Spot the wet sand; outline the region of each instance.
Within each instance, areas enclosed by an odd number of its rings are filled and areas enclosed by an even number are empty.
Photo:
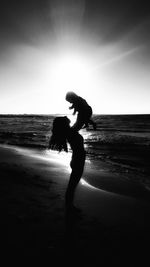
[[[30,256],[34,261],[41,258],[50,264],[54,259],[56,265],[61,263],[71,267],[74,264],[80,264],[88,266],[106,266],[110,265],[119,266],[136,266],[138,263],[145,264],[148,259],[149,252],[150,230],[150,210],[149,191],[143,188],[116,177],[114,173],[110,175],[103,166],[103,162],[99,162],[99,167],[93,167],[87,161],[83,178],[78,187],[76,193],[75,204],[81,211],[77,213],[66,213],[64,202],[64,197],[69,177],[69,167],[68,169],[69,158],[65,159],[59,154],[47,153],[42,151],[18,148],[9,146],[0,146],[1,196],[1,244],[7,255],[13,257],[13,260],[17,260],[21,254],[26,260]],[[101,181],[102,187],[91,186],[85,182],[99,174]]]

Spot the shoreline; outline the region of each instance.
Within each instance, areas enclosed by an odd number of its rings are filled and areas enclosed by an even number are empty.
[[[36,157],[32,155],[31,150],[6,146],[0,146],[1,194],[1,207],[2,209],[1,230],[5,235],[1,242],[6,242],[6,250],[10,252],[12,250],[25,252],[30,251],[35,252],[40,251],[41,255],[56,255],[60,253],[64,258],[68,252],[74,255],[74,249],[83,260],[92,261],[105,261],[108,253],[112,262],[122,261],[122,258],[126,256],[126,260],[129,264],[129,255],[132,248],[145,252],[148,248],[145,243],[150,240],[149,226],[150,224],[150,202],[136,197],[132,197],[114,193],[94,188],[80,182],[77,189],[75,199],[75,204],[81,211],[80,215],[69,215],[69,221],[66,222],[65,213],[64,198],[65,192],[69,178],[69,171],[67,165],[57,157],[52,160],[46,154],[44,159],[40,152]],[[111,180],[110,176],[107,183]],[[91,169],[89,173],[93,173]],[[132,253],[133,259],[135,255]],[[5,239],[8,235],[8,240]]]
[[[100,190],[104,191],[108,193],[117,194],[121,196],[133,197],[139,198],[142,200],[150,201],[150,188],[140,183],[133,179],[133,181],[127,179],[123,175],[116,173],[113,170],[111,173],[110,165],[100,160],[94,160],[86,159],[84,171],[83,176],[81,179],[80,183],[87,187],[92,188],[96,190]],[[47,149],[28,148],[19,146],[11,145],[0,144],[0,149],[2,148],[15,153],[26,158],[26,160],[30,158],[34,161],[39,160],[46,164],[54,164],[57,168],[57,164],[62,166],[61,167],[68,177],[69,177],[71,169],[70,168],[71,153],[61,152],[61,153],[54,151],[50,151]]]

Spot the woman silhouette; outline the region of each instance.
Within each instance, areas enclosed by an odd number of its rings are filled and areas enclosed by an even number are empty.
[[[85,160],[85,151],[84,147],[83,138],[77,131],[70,127],[70,120],[65,116],[63,117],[56,117],[53,122],[52,135],[49,144],[49,149],[56,150],[60,152],[63,150],[67,152],[68,152],[68,145],[67,145],[69,142],[72,152],[72,158],[70,164],[72,170],[70,176],[70,178],[66,192],[65,197],[66,208],[72,209],[76,209],[73,204],[74,198],[75,190],[82,176],[84,168]]]

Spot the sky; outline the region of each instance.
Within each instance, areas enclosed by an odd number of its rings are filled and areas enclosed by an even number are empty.
[[[71,0],[0,0],[0,114],[37,114],[68,113],[69,104],[65,99],[65,94],[69,91],[73,91],[87,100],[92,107],[95,114],[150,114],[150,4],[145,0]]]

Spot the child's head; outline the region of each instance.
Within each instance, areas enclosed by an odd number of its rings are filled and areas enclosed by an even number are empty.
[[[78,97],[77,94],[73,93],[75,92],[70,91],[68,92],[67,92],[66,96],[66,100],[71,103],[73,103],[76,98]]]
[[[50,149],[55,150],[61,151],[63,150],[67,152],[68,151],[67,144],[67,135],[68,131],[70,128],[70,120],[65,116],[63,117],[56,117],[53,122],[52,135],[50,140],[49,147]]]

